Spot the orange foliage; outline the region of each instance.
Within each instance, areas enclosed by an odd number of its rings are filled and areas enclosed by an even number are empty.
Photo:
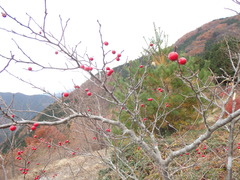
[[[202,34],[198,36],[196,40],[207,40],[211,38],[214,32],[211,28],[210,30],[209,30]]]
[[[221,23],[223,24],[219,24],[214,28],[217,29],[223,29],[228,26],[226,23]]]
[[[27,146],[34,145],[38,143],[39,142],[38,139],[31,137],[26,137],[25,140]]]
[[[41,138],[47,141],[54,141],[56,142],[61,141],[65,141],[66,137],[63,133],[58,130],[56,126],[42,126],[36,129],[35,134],[37,137],[38,138],[30,137],[25,138],[25,143],[26,141],[27,146],[37,144],[39,142],[39,138]]]

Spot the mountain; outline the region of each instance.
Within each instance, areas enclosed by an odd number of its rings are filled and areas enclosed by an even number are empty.
[[[48,106],[54,102],[54,100],[52,97],[45,95],[26,95],[19,93],[8,93],[0,92],[0,107],[4,109],[6,109],[6,105],[7,106],[13,111],[10,113],[14,114],[16,118],[21,117],[25,119],[31,119],[38,114],[37,113],[37,112],[41,112],[43,110]],[[10,120],[6,119],[0,112],[0,118],[2,122],[7,122]],[[0,132],[0,144],[4,138],[4,136],[1,130]],[[30,110],[33,112],[28,112],[26,111]]]
[[[23,112],[26,110],[30,110],[40,112],[48,106],[54,102],[54,100],[52,97],[45,95],[26,95],[19,93],[14,94],[12,93],[1,93],[0,91],[0,97],[5,101],[6,105],[11,107],[12,110],[13,108],[13,114],[14,112],[15,116],[19,116],[25,119],[31,119],[38,113],[34,112]],[[3,106],[2,103],[0,104],[1,108]]]
[[[173,46],[176,46],[178,51],[183,52],[190,56],[195,55],[201,54],[208,48],[212,45],[220,40],[222,40],[225,38],[233,37],[238,38],[240,37],[240,15],[236,15],[236,16],[218,19],[205,24],[198,28],[186,34],[175,42]]]

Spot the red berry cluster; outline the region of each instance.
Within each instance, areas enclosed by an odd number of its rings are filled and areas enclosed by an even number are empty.
[[[107,76],[111,76],[111,75],[114,71],[114,70],[108,67],[106,68],[107,72]]]
[[[93,67],[81,65],[80,64],[80,68],[84,69],[86,71],[92,71],[93,69]]]
[[[119,61],[120,61],[121,54],[117,54],[116,60]]]
[[[181,65],[187,64],[185,63],[187,62],[186,58],[182,57],[178,59],[178,53],[174,51],[175,52],[170,52],[168,55],[168,59],[172,61],[176,61]]]
[[[36,130],[36,128],[39,124],[38,123],[34,123],[32,127],[31,128],[32,131]]]

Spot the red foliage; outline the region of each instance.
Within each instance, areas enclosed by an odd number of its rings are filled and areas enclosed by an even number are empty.
[[[235,101],[234,99],[233,101],[232,97],[226,105],[225,108],[228,113],[231,113],[239,109],[240,109],[240,95],[236,95]],[[236,107],[233,107],[234,106]]]

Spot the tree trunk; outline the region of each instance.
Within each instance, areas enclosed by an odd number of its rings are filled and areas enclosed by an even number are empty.
[[[233,120],[230,125],[230,126],[229,130],[230,129],[228,141],[228,153],[227,168],[227,173],[226,180],[232,180],[232,167],[233,155],[233,151],[234,135],[234,127],[237,120],[238,119],[234,120]]]

